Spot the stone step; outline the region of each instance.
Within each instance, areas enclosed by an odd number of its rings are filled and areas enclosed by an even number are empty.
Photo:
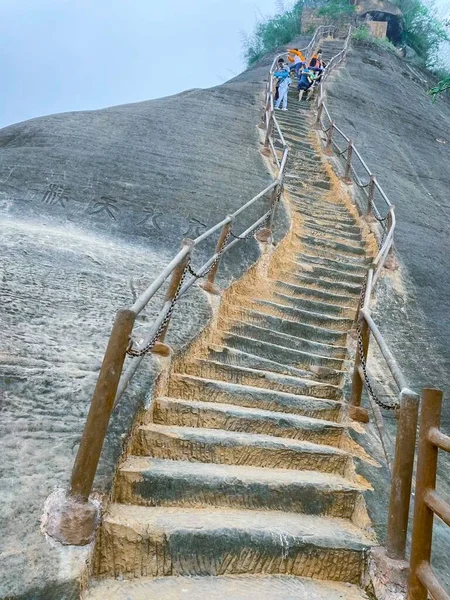
[[[367,595],[357,586],[338,582],[318,581],[311,579],[285,575],[248,575],[250,576],[191,577],[170,576],[157,578],[141,578],[137,580],[125,580],[109,579],[93,581],[84,600],[148,600],[152,599],[171,600],[179,600],[183,598],[187,600],[341,600],[369,600]]]
[[[337,260],[327,259],[302,252],[296,255],[293,261],[296,270],[307,271],[311,274],[327,277],[341,281],[361,283],[367,272],[366,266],[361,266]]]
[[[331,182],[325,179],[317,180],[312,178],[308,178],[298,177],[300,178],[286,180],[284,184],[288,191],[294,191],[306,190],[314,194],[317,188],[319,192],[323,191],[327,191],[331,190]]]
[[[346,298],[345,303],[354,302],[355,298],[359,298],[362,286],[355,283],[346,283],[339,281],[332,280],[331,278],[315,277],[306,272],[303,274],[294,274],[287,272],[281,272],[279,275],[280,279],[278,280],[281,285],[288,285],[296,287],[303,290],[306,289],[321,293],[325,293],[334,296]],[[329,301],[333,300],[330,296]]]
[[[324,314],[317,312],[305,310],[289,307],[273,301],[259,300],[255,298],[253,301],[257,310],[294,321],[308,324],[313,326],[324,327],[336,331],[346,331],[350,329],[353,323],[353,318],[334,316],[328,314]]]
[[[343,216],[351,216],[347,207],[343,204],[339,202],[335,202],[327,197],[321,198],[318,203],[317,199],[310,196],[306,193],[297,194],[293,192],[292,196],[295,203],[306,207],[319,208],[323,209],[325,212],[329,212],[331,214],[339,214]]]
[[[291,376],[278,374],[271,372],[233,365],[229,365],[203,358],[193,358],[182,366],[182,372],[196,377],[224,381],[241,385],[246,385],[296,394],[336,400],[342,400],[343,392],[341,388],[332,385]]]
[[[337,423],[290,414],[220,403],[185,400],[174,398],[161,397],[156,399],[153,412],[154,422],[161,425],[184,427],[194,427],[246,433],[268,435],[340,447],[344,432],[343,427]]]
[[[356,227],[354,219],[350,213],[333,213],[320,206],[320,199],[316,198],[316,206],[312,205],[303,205],[294,200],[291,201],[294,211],[299,213],[304,218],[308,218],[311,220],[320,221],[327,224],[333,230],[334,225],[339,226]]]
[[[304,164],[302,158],[300,163],[298,158],[294,160],[291,166],[288,162],[288,167],[285,176],[285,182],[296,187],[297,182],[303,182],[298,186],[298,190],[307,189],[309,184],[315,181],[328,181],[328,176],[325,170],[317,166],[311,166],[311,164]]]
[[[362,262],[352,261],[348,260],[348,257],[344,257],[340,258],[339,256],[320,256],[313,253],[314,249],[310,250],[305,248],[304,250],[295,256],[294,261],[300,263],[307,263],[312,265],[316,265],[340,271],[342,271],[364,277],[367,272],[367,265]]]
[[[300,369],[272,360],[229,347],[216,345],[210,345],[208,348],[208,357],[221,363],[246,367],[279,373],[307,379],[307,378],[334,385],[341,386],[343,379],[344,373],[340,371],[334,371],[326,369],[323,373],[318,372],[314,373],[308,370]]]
[[[344,359],[332,358],[326,356],[295,350],[257,339],[236,335],[234,335],[226,338],[227,346],[271,360],[275,360],[300,369],[306,369],[314,373],[317,369],[324,368],[334,371],[342,371],[344,366]]]
[[[300,239],[304,235],[313,237],[316,239],[322,239],[337,243],[343,243],[358,248],[365,248],[365,244],[362,240],[361,236],[357,234],[351,234],[347,235],[337,230],[331,230],[328,228],[309,224],[305,219],[302,226],[302,231],[297,235]]]
[[[361,233],[347,235],[348,231],[355,230],[354,222],[352,218],[347,216],[333,215],[319,209],[301,208],[292,203],[293,209],[301,218],[303,227],[299,228],[297,235],[301,235],[306,230],[311,236],[321,236],[339,238],[335,241],[349,242],[362,241]]]
[[[338,227],[355,227],[355,222],[351,215],[345,215],[331,214],[325,210],[321,210],[320,207],[305,207],[299,206],[292,200],[291,205],[294,211],[300,215],[302,219],[306,219],[313,220],[317,222],[326,223],[331,230],[336,227],[336,232]]]
[[[336,517],[352,519],[362,488],[341,476],[313,471],[299,471],[284,469],[266,469],[259,467],[252,467],[162,460],[146,457],[132,456],[119,468],[114,501],[119,503],[145,506],[224,507],[254,510],[270,510]]]
[[[295,236],[301,240],[302,244],[310,247],[314,247],[317,251],[326,251],[331,255],[336,254],[347,257],[353,261],[367,262],[365,246],[362,241],[358,243],[338,242],[309,235],[304,234]]]
[[[309,337],[301,338],[296,335],[292,335],[276,331],[241,321],[229,321],[230,328],[222,337],[224,342],[227,343],[231,335],[236,335],[264,341],[293,350],[315,354],[332,358],[345,359],[347,352],[347,347],[319,342],[315,340],[315,336],[320,340],[320,332],[315,328],[304,326],[305,333]]]
[[[302,152],[294,148],[292,148],[289,154],[288,165],[297,165],[300,163],[308,166],[309,164],[311,169],[321,169],[323,164],[322,158],[318,154],[305,156]]]
[[[354,318],[356,311],[356,306],[343,306],[336,304],[332,304],[324,301],[306,298],[292,296],[291,294],[283,294],[280,292],[276,291],[271,294],[273,301],[284,306],[291,307],[295,309],[317,313],[324,315],[346,317],[352,319]],[[353,301],[349,304],[355,304]]]
[[[148,600],[152,599],[175,600],[252,600],[273,600],[277,598],[284,600],[350,600],[369,600],[367,595],[358,586],[338,582],[322,581],[287,575],[226,575],[219,577],[160,577],[129,580],[105,579],[92,582],[84,600]]]
[[[335,330],[328,328],[315,326],[301,322],[297,322],[291,319],[273,315],[252,309],[247,308],[243,309],[238,308],[230,309],[228,311],[229,318],[238,321],[245,321],[246,323],[270,330],[275,333],[281,333],[307,340],[314,341],[328,345],[337,345],[346,346],[347,342],[347,332]]]
[[[337,474],[344,476],[349,474],[351,460],[346,452],[336,447],[287,438],[265,435],[194,427],[168,426],[151,423],[139,427],[133,440],[132,454],[170,460],[184,460],[193,462],[244,465],[266,468],[280,468],[298,470],[311,470]]]
[[[365,555],[372,542],[349,521],[330,517],[284,513],[280,511],[262,511],[230,509],[203,509],[172,507],[149,507],[112,504],[104,516],[95,559],[96,575],[130,579],[153,576],[201,576],[255,574],[313,575],[317,579],[328,579],[359,584],[364,570]]]
[[[361,243],[362,240],[360,231],[354,233],[341,230],[334,227],[330,231],[330,224],[324,225],[319,224],[314,220],[303,218],[303,229],[310,235],[335,239],[338,241],[342,241],[346,243]]]
[[[351,235],[358,236],[361,240],[361,228],[357,225],[353,225],[341,223],[332,220],[331,222],[325,218],[323,219],[317,217],[313,218],[305,215],[303,215],[303,222],[307,225],[323,228],[322,229],[327,231],[331,229],[335,232],[344,235]]]
[[[223,404],[230,404],[239,406],[300,415],[332,421],[336,421],[340,419],[342,404],[338,400],[318,398],[303,395],[284,392],[247,385],[236,384],[224,381],[209,379],[182,374],[171,374],[168,390],[168,395],[175,398],[190,400],[204,401]]]

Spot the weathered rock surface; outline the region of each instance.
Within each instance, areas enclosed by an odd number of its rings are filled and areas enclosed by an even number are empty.
[[[0,461],[2,474],[0,490],[1,547],[0,562],[0,597],[69,598],[74,591],[70,561],[61,562],[60,549],[47,543],[38,528],[45,498],[56,488],[66,485],[115,311],[134,299],[176,252],[183,237],[195,237],[266,187],[271,178],[258,152],[259,94],[263,91],[259,74],[254,79],[239,81],[208,90],[192,90],[170,98],[102,110],[49,116],[14,125],[0,131],[0,202],[2,270],[1,309],[2,313]],[[113,417],[96,484],[98,490],[108,489],[115,464],[121,450],[121,441],[151,385],[157,363],[149,359]],[[188,298],[183,299],[167,339],[178,348],[197,332],[210,312],[204,294],[195,288]],[[218,282],[223,285],[241,273],[258,257],[256,243],[249,239],[225,259]],[[237,234],[262,213],[266,205],[262,202],[236,223]],[[138,329],[144,329],[160,304],[156,302],[138,321]],[[197,251],[194,264],[211,251],[216,240]]]

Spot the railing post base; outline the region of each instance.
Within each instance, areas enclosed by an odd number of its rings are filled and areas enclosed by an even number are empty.
[[[370,419],[369,420],[369,415],[367,410],[365,408],[358,406],[350,406],[349,409],[349,416],[352,420],[363,423],[368,423]]]
[[[261,153],[263,156],[270,157],[271,155],[271,153],[270,148],[263,148],[261,151]]]
[[[371,550],[369,565],[370,578],[374,587],[374,591],[377,598],[385,600],[389,600],[392,598],[401,598],[405,596],[409,570],[409,564],[404,560],[395,560],[388,557],[384,547],[379,546]]]
[[[93,539],[96,530],[100,522],[100,505],[89,500],[86,502],[78,498],[73,498],[62,490],[58,490],[49,496],[46,502],[44,510],[43,525],[45,532],[56,541],[64,545],[84,546],[90,543]]]
[[[172,350],[170,346],[162,342],[156,341],[151,351],[152,354],[156,354],[165,357],[169,356],[172,352]]]
[[[203,282],[200,285],[201,288],[208,293],[219,296],[220,294],[221,296],[222,291],[218,285],[214,283],[207,280]]]
[[[261,229],[257,232],[255,236],[258,241],[262,243],[267,243],[272,237],[272,233],[271,229],[266,227]]]

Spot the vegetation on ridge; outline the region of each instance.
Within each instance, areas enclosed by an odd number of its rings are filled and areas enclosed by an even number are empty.
[[[287,44],[301,33],[301,15],[304,7],[316,7],[319,16],[323,16],[327,21],[338,21],[343,17],[349,17],[355,9],[347,0],[298,0],[289,7],[285,6],[283,0],[279,0],[279,11],[274,17],[263,18],[258,21],[252,34],[244,36],[244,54],[249,66],[278,47]],[[446,22],[436,17],[433,4],[425,4],[420,0],[391,0],[399,7],[403,14],[403,32],[401,44],[411,47],[417,55],[420,62],[425,66],[437,69],[439,65],[438,53],[441,43],[449,40],[446,28]],[[366,36],[365,32],[360,30],[355,39],[365,36],[365,41],[375,41],[371,36]],[[386,40],[378,44],[392,51],[392,45]]]
[[[282,0],[278,1],[278,12],[275,16],[261,19],[257,22],[253,34],[243,36],[244,56],[249,66],[260,59],[266,54],[281,46],[289,43],[301,33],[301,16],[304,7],[317,7],[320,15],[329,20],[338,20],[341,16],[350,14],[354,12],[354,6],[350,5],[348,0],[298,0],[288,8]]]

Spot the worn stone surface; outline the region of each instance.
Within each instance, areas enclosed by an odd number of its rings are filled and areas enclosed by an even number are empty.
[[[67,584],[67,599],[74,593],[73,572],[57,548],[48,546],[38,527],[45,499],[55,488],[66,486],[115,310],[132,302],[177,251],[182,237],[195,237],[259,192],[272,179],[258,152],[259,97],[262,78],[258,76],[208,90],[194,90],[169,98],[102,110],[49,116],[14,125],[0,131],[0,201],[2,272],[1,308],[2,336],[0,390],[2,413],[0,443],[2,480],[0,488],[1,549],[0,564],[0,597],[54,597],[60,599]],[[114,416],[95,487],[108,490],[123,438],[146,394],[150,393],[157,362],[149,359]],[[200,329],[210,312],[203,293],[196,288],[177,310],[167,341],[179,348]],[[258,256],[257,244],[250,239],[223,261],[217,282],[222,286],[245,270]],[[235,224],[237,234],[267,207],[263,202]],[[138,332],[147,327],[161,300],[160,295],[154,305],[137,321]],[[194,266],[211,250],[216,239],[195,252]],[[282,209],[279,213],[280,235],[286,222]]]
[[[238,465],[219,465],[215,463],[207,463],[159,460],[146,457],[132,457],[119,469],[116,501],[125,504],[137,504],[147,506],[224,507],[253,509],[267,509],[348,518],[352,518],[359,492],[363,487],[343,477],[317,471],[300,471],[284,469],[267,469],[259,467],[246,467]]]
[[[363,537],[359,528],[344,520],[271,511],[269,524],[267,511],[245,511],[226,509],[201,510],[181,508],[153,508],[113,504],[104,519],[96,560],[98,573],[129,578],[168,575],[206,575],[283,573],[360,584],[364,557],[363,552],[371,543],[370,538]]]
[[[225,576],[223,577],[186,577],[147,579],[139,581],[107,582],[97,584],[89,593],[88,600],[102,600],[107,597],[113,600],[128,600],[132,598],[138,600],[146,600],[150,597],[163,597],[169,600],[177,600],[181,597],[190,600],[221,600],[225,598],[233,598],[233,600],[272,600],[277,597],[287,600],[368,600],[368,596],[355,586],[333,582],[317,582],[310,579],[287,576]]]
[[[397,224],[395,242],[399,267],[393,271],[388,269],[380,282],[375,310],[375,318],[399,363],[411,388],[419,392],[424,387],[438,387],[444,390],[443,431],[450,433],[449,387],[450,355],[450,319],[450,278],[447,265],[450,243],[448,214],[450,206],[449,194],[450,174],[448,167],[450,156],[450,100],[445,95],[434,105],[426,93],[427,73],[413,71],[404,60],[374,47],[357,47],[351,51],[345,66],[328,86],[328,102],[330,110],[337,123],[353,140],[396,208]],[[450,583],[450,575],[447,558],[450,552],[450,529],[436,518],[433,542],[433,562],[448,589]],[[443,498],[450,498],[449,457],[441,454],[439,461],[438,487]],[[381,358],[375,365],[376,378],[381,384],[380,393],[391,394],[396,391]],[[383,412],[386,450],[392,458],[396,427],[395,418]],[[386,512],[389,478],[381,478],[377,487],[380,491],[373,514]],[[383,540],[385,528],[380,522],[379,536]],[[380,210],[384,214],[384,204],[376,197]]]

